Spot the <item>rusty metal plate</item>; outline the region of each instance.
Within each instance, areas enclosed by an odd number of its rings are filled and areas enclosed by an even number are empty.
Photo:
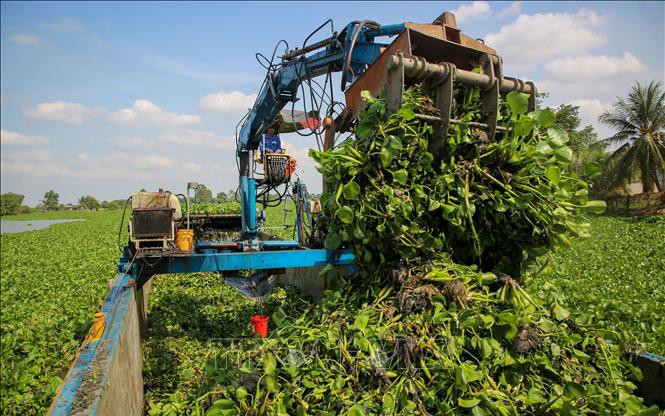
[[[390,57],[401,51],[406,54],[411,54],[411,50],[409,38],[409,31],[407,30],[399,35],[368,68],[345,92],[346,107],[354,116],[365,107],[366,103],[362,100],[360,95],[362,91],[367,90],[374,96],[378,95],[379,91],[387,83],[387,63]]]

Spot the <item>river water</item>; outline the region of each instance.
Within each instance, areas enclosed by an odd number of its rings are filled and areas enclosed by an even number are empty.
[[[60,220],[20,220],[22,221],[14,220],[0,220],[0,233],[16,233],[44,229],[49,227],[52,225],[62,223],[84,221],[84,219],[62,219]]]

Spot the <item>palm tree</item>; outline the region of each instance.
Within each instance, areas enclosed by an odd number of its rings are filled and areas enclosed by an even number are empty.
[[[573,160],[570,169],[580,177],[583,175],[585,168],[589,163],[596,162],[604,165],[608,155],[607,146],[604,140],[600,140],[593,127],[589,125],[580,130],[569,133],[570,140],[568,145],[573,152]]]
[[[619,97],[612,109],[600,115],[599,121],[618,131],[611,137],[603,141],[609,145],[620,145],[608,159],[604,181],[606,187],[612,189],[625,184],[635,176],[639,177],[643,187],[643,192],[652,192],[655,186],[659,191],[663,191],[665,172],[665,96],[661,83],[652,81],[649,85],[635,84],[627,98]]]

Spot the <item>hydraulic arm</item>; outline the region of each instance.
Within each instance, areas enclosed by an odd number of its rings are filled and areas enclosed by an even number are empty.
[[[259,146],[263,132],[276,120],[286,105],[298,101],[299,90],[306,81],[309,86],[314,78],[341,71],[342,89],[345,95],[344,108],[330,128],[344,130],[365,105],[360,94],[366,90],[375,95],[385,88],[388,111],[396,111],[401,104],[402,93],[406,87],[418,83],[428,90],[441,116],[430,118],[440,139],[445,139],[449,125],[460,121],[450,119],[453,102],[453,84],[458,83],[480,87],[482,102],[482,119],[476,127],[484,129],[490,139],[504,127],[497,126],[498,107],[500,96],[514,90],[528,94],[530,107],[535,108],[536,89],[532,83],[503,76],[502,61],[495,51],[479,39],[474,39],[462,33],[458,28],[453,14],[445,12],[430,24],[402,23],[384,26],[369,20],[350,22],[339,35],[334,30],[331,36],[308,46],[307,41],[330,21],[323,24],[306,39],[301,49],[285,50],[278,63],[274,63],[275,53],[266,66],[268,71],[255,103],[243,120],[237,138],[243,218],[241,238],[250,249],[259,249],[256,209],[257,182],[254,176],[254,152]],[[388,36],[397,36],[389,44],[379,43],[375,39]],[[437,142],[432,142],[430,151],[437,157]],[[328,118],[333,115],[329,109]]]
[[[254,153],[259,146],[262,134],[286,105],[297,100],[298,90],[303,82],[326,74],[342,71],[343,83],[357,79],[364,71],[366,67],[375,61],[387,44],[374,42],[376,38],[396,35],[404,31],[404,24],[382,26],[370,21],[351,22],[340,34],[333,33],[331,37],[310,45],[303,44],[302,48],[285,52],[278,64],[270,63],[266,77],[253,107],[246,116],[237,138],[237,150],[239,162],[240,186],[243,215],[242,229],[243,240],[247,241],[250,248],[257,248],[257,240],[258,226],[256,219],[256,202],[257,182],[253,174]]]

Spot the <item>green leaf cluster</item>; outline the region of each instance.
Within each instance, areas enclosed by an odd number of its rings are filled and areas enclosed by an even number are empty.
[[[568,243],[567,235],[577,235],[576,216],[579,212],[602,213],[605,208],[603,201],[590,201],[588,195],[589,183],[567,173],[572,157],[567,134],[554,125],[555,115],[549,108],[527,113],[527,96],[515,92],[508,94],[501,108],[503,123],[509,131],[497,133],[496,141],[489,141],[484,131],[462,124],[452,125],[444,142],[434,136],[433,125],[414,116],[433,107],[419,88],[406,91],[402,109],[389,117],[385,112],[385,100],[374,98],[366,111],[360,114],[354,136],[327,152],[310,151],[333,191],[322,195],[321,201],[325,216],[322,226],[328,233],[326,248],[353,247],[357,255],[368,268],[380,267],[391,262],[424,258],[443,251],[450,253],[455,261],[478,265],[485,270],[520,276],[524,265],[553,246]],[[472,88],[456,93],[461,106],[456,117],[462,120],[478,120],[478,91]],[[596,176],[599,166],[588,166],[588,176]]]
[[[240,356],[240,368],[224,368],[225,382],[208,386],[219,398],[211,404],[210,414],[275,414],[282,415],[457,414],[488,415],[546,414],[652,414],[656,409],[644,409],[626,375],[640,372],[620,356],[619,345],[610,343],[574,319],[565,302],[547,295],[538,300],[519,283],[524,269],[549,248],[569,243],[569,236],[581,234],[578,213],[603,211],[603,203],[588,200],[587,183],[564,173],[572,158],[565,133],[553,125],[554,117],[548,109],[527,113],[527,97],[511,92],[502,104],[501,120],[509,128],[494,140],[465,123],[452,126],[444,143],[436,143],[433,127],[415,115],[431,112],[432,104],[419,88],[406,90],[403,107],[396,114],[386,115],[384,100],[364,95],[369,106],[359,117],[354,136],[328,152],[310,152],[328,181],[329,192],[322,195],[323,216],[319,226],[327,231],[325,246],[332,250],[353,247],[360,272],[326,294],[321,305],[277,326],[264,344],[243,343],[220,353],[222,357]],[[456,119],[480,121],[479,90],[469,89],[456,92]],[[293,350],[303,352],[300,361],[289,360]]]

